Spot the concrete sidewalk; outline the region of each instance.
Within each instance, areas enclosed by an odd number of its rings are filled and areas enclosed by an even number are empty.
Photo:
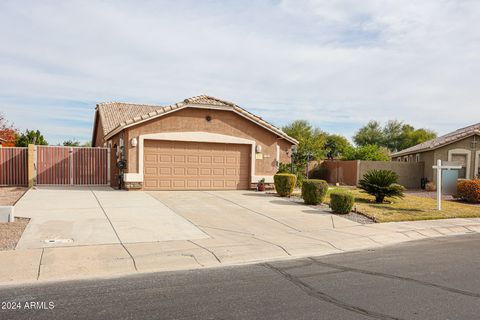
[[[253,263],[263,261],[294,258],[305,256],[319,256],[329,254],[383,246],[414,240],[480,232],[480,219],[453,219],[361,225],[347,225],[319,230],[296,231],[284,226],[286,232],[278,233],[264,232],[257,235],[246,230],[221,230],[213,227],[207,228],[210,238],[194,240],[178,240],[143,243],[126,243],[84,246],[29,249],[0,252],[0,283],[5,284],[12,283],[99,277],[108,277],[136,273],[201,268]]]

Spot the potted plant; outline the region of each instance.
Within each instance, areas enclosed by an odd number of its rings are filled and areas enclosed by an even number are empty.
[[[257,191],[265,191],[265,178],[263,178],[259,180],[257,184]]]

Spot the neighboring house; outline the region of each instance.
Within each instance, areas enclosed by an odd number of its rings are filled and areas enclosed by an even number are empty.
[[[395,161],[416,162],[425,161],[424,177],[431,181],[436,181],[436,177],[432,168],[438,159],[445,161],[451,161],[459,163],[462,167],[459,173],[459,178],[463,178],[470,179],[480,175],[480,123],[479,123],[455,131],[429,141],[417,145],[393,154],[391,159]]]
[[[148,190],[240,189],[248,189],[262,178],[271,183],[279,162],[290,162],[287,151],[298,142],[276,127],[233,103],[203,95],[187,99],[174,105],[164,106],[112,102],[97,104],[92,142],[93,147],[109,146],[118,152],[112,156],[112,182],[117,183],[114,177],[119,174],[115,164],[123,157],[126,161],[124,184],[127,189],[142,188]]]

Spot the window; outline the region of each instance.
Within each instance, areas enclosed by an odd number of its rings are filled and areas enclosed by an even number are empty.
[[[420,154],[416,154],[415,157],[415,162],[420,162]]]

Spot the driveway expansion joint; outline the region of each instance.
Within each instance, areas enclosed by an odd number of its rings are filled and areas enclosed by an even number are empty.
[[[213,194],[209,192],[204,191],[204,193],[205,193],[231,203],[242,208],[261,216],[265,218],[269,219],[278,223],[282,225],[298,232],[300,232],[302,231],[289,225],[285,223],[271,217],[255,210],[252,210],[252,209],[239,204],[234,201],[230,200],[220,196]]]
[[[45,249],[46,248],[42,248],[42,252],[40,257],[38,269],[37,276],[37,280],[39,280],[41,272],[41,269],[43,257]]]
[[[90,190],[95,198],[97,202],[105,216],[107,220],[111,226],[120,244],[130,257],[132,261],[135,271],[138,272],[138,270],[135,259],[128,249],[127,249],[125,245],[119,236],[113,224],[105,210],[97,196],[94,191],[90,187]]]
[[[189,240],[187,240],[191,243],[210,253],[212,255],[213,255],[216,260],[220,263],[222,263],[221,261],[216,254],[212,251],[205,247],[200,245],[200,244],[193,242],[195,241]]]

